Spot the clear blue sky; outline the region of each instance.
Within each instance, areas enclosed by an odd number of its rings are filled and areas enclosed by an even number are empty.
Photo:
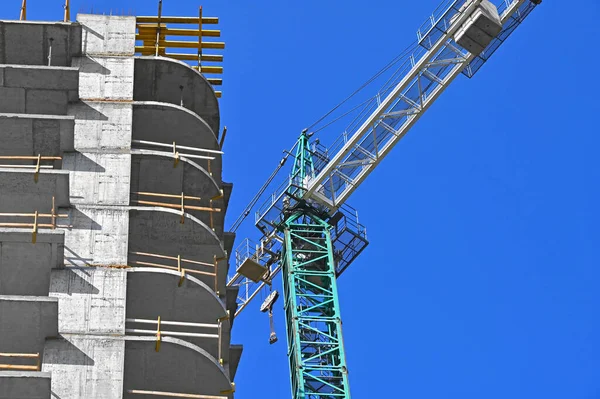
[[[369,232],[370,246],[340,279],[340,292],[351,387],[353,398],[468,399],[600,399],[600,296],[599,213],[600,85],[597,78],[600,6],[597,0],[570,2],[545,0],[474,79],[459,78],[351,199]],[[235,184],[228,217],[230,224],[300,132],[393,58],[414,39],[416,29],[437,5],[439,0],[401,1],[204,1],[205,15],[219,15],[226,45],[222,119],[229,129],[225,150],[224,177]],[[290,397],[282,305],[276,309],[279,344],[268,346],[268,318],[252,306],[236,320],[233,340],[246,348],[237,374],[238,398],[282,399]],[[132,11],[138,15],[156,15],[156,1],[126,0],[73,0],[73,11]],[[61,0],[30,0],[29,19],[61,19]],[[165,0],[165,15],[195,15],[197,1]],[[0,18],[18,18],[21,0],[4,0]]]

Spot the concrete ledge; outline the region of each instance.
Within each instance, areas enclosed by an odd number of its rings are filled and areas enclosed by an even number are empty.
[[[127,269],[127,318],[155,320],[160,316],[162,321],[170,321],[215,324],[216,320],[227,315],[225,307],[211,287],[200,280],[201,276],[186,274],[183,284],[179,287],[180,273],[176,271],[151,267],[135,267]],[[180,338],[204,349],[214,357],[218,359],[219,352],[218,340],[211,338],[187,337]],[[218,330],[180,326],[164,326],[162,330],[212,334],[216,334]],[[223,323],[225,337],[221,350],[222,357],[228,360],[229,322]],[[156,326],[129,322],[125,328],[152,329]]]
[[[215,254],[218,258],[223,257],[225,253],[218,236],[205,224],[193,216],[187,213],[184,214],[185,223],[181,224],[181,212],[165,208],[139,207],[132,207],[130,212],[129,235],[129,252],[155,253],[160,255],[175,256],[179,255],[183,258],[201,262],[213,263]],[[221,261],[219,265],[219,280],[218,285],[220,291],[224,293],[224,286],[226,282],[226,276],[227,262]],[[200,278],[211,286],[210,281]],[[137,259],[130,256],[130,262]],[[143,261],[149,261],[146,256]]]
[[[134,101],[156,101],[180,105],[183,98],[183,106],[197,114],[209,125],[213,132],[220,132],[220,118],[218,101],[212,86],[203,75],[185,63],[170,58],[158,57],[136,56],[135,61],[134,84]],[[183,85],[183,91],[179,87]]]
[[[50,42],[48,38],[53,38],[52,45],[52,66],[70,66],[72,58],[81,55],[81,25],[74,23],[52,22],[18,21],[0,21],[0,64],[37,65],[47,65]]]
[[[46,399],[50,398],[51,392],[51,374],[46,372],[9,371],[0,371],[0,399]]]
[[[25,295],[48,296],[50,284],[50,274],[52,269],[63,267],[64,261],[64,232],[57,230],[39,230],[35,244],[32,243],[32,235],[31,230],[27,229],[14,230],[10,229],[0,229],[0,295]]]
[[[0,344],[0,352],[17,353],[42,353],[46,337],[53,337],[58,335],[58,299],[54,298],[37,296],[18,296],[0,295],[0,302]]]
[[[67,207],[70,205],[69,196],[69,171],[44,169],[40,170],[37,183],[34,181],[34,170],[13,169],[0,167],[0,212],[19,212],[32,213],[36,210],[42,213],[50,213],[52,206],[52,197],[55,198],[55,207]],[[27,223],[33,223],[33,218],[27,218]],[[49,223],[49,218],[38,223]],[[17,221],[23,222],[25,218],[18,218]]]
[[[125,358],[124,399],[138,399],[144,396],[128,394],[127,390],[134,389],[189,393],[209,395],[224,395],[220,392],[231,389],[231,382],[225,369],[208,353],[195,345],[176,338],[166,337],[162,339],[160,351],[155,351],[156,337],[125,337]]]
[[[74,151],[74,116],[54,116],[34,114],[22,114],[0,113],[0,139],[3,143],[0,147],[0,155],[23,156],[31,156],[40,154],[44,156],[60,156],[66,151]],[[21,161],[13,163],[20,164],[33,164],[35,161]],[[3,165],[7,161],[0,161]]]

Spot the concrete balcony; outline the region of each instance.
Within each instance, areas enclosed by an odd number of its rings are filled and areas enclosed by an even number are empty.
[[[0,229],[0,295],[15,295],[48,296],[49,292],[51,270],[55,268],[62,268],[64,264],[64,231],[52,230],[40,230],[37,235],[36,244],[32,243],[32,231],[27,229]]]
[[[161,318],[160,328],[163,336],[173,336],[192,343],[205,350],[214,358],[229,360],[229,344],[230,325],[225,307],[212,288],[201,281],[189,271],[183,275],[178,271],[152,267],[135,267],[128,270],[127,278],[126,331],[127,335],[140,335],[140,331],[157,331],[157,318]]]
[[[0,302],[0,344],[0,353],[25,353],[29,354],[42,353],[46,338],[58,336],[58,299],[38,296],[14,296],[0,295]],[[31,363],[30,359],[24,359],[16,358],[16,364],[22,365]]]
[[[189,206],[186,211],[200,220],[213,229],[218,235],[222,234],[224,226],[224,215],[227,210],[222,207],[225,203],[221,197],[221,191],[219,186],[209,173],[195,162],[183,156],[177,159],[171,154],[161,152],[145,150],[132,150],[131,193],[131,205],[144,205],[159,206],[164,203],[167,208],[180,209],[181,200],[177,198],[161,197],[159,195],[179,196],[184,193],[184,206]],[[219,209],[219,211],[210,212],[205,209]],[[211,198],[216,198],[212,202]]]
[[[0,65],[0,112],[7,113],[41,114],[50,115],[66,115],[68,103],[78,101],[79,77],[79,69],[71,67],[41,66]]]
[[[145,145],[134,141],[161,143],[171,145],[175,142],[177,146],[185,146],[216,151],[220,150],[216,134],[206,122],[195,113],[179,105],[149,101],[139,101],[134,103],[133,112],[133,127],[132,138],[134,142],[132,148],[152,150],[159,150],[158,146]],[[222,156],[216,156],[210,163],[210,169],[206,160],[194,159],[195,162],[210,172],[213,178],[220,184],[222,171]],[[167,148],[159,151],[172,151]],[[180,152],[189,152],[184,150]]]
[[[156,351],[156,337],[125,337],[124,399],[151,399],[157,396],[130,393],[131,390],[150,391],[204,395],[213,395],[220,398],[228,398],[232,389],[232,385],[227,372],[219,362],[204,350],[190,343],[177,338],[165,337],[161,340],[160,351]]]
[[[46,399],[50,398],[51,392],[51,374],[46,372],[18,371],[0,371],[0,398],[5,399],[11,399],[15,398],[22,399]]]
[[[161,207],[132,207],[130,211],[129,230],[129,253],[128,266],[145,266],[140,262],[161,263],[177,268],[177,263],[171,259],[179,256],[183,259],[192,261],[182,267],[200,271],[206,271],[205,266],[198,266],[197,262],[213,266],[217,259],[217,291],[224,294],[225,290],[228,263],[225,257],[225,251],[218,236],[205,224],[190,214]],[[209,287],[214,287],[214,277],[210,275],[193,275]],[[172,257],[162,261],[157,261],[155,255]],[[150,256],[139,254],[150,254]]]
[[[180,105],[192,111],[205,121],[215,133],[220,131],[220,118],[218,101],[212,86],[203,75],[183,62],[164,57],[136,57],[134,73],[134,101],[155,101]]]
[[[82,29],[80,24],[74,23],[50,22],[16,21],[0,21],[0,64],[35,65],[48,65],[48,57],[50,48],[52,44],[52,66],[70,66],[73,57],[81,56],[82,38]]]

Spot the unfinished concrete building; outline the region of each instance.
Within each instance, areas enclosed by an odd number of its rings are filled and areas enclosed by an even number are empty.
[[[204,66],[204,61],[220,62],[223,56],[202,54],[202,48],[222,48],[222,44],[207,43],[203,36],[219,36],[216,30],[203,32],[202,24],[217,23],[216,18],[127,17],[79,14],[74,22],[0,21],[0,399],[95,399],[177,397],[204,398],[232,398],[235,387],[233,382],[242,347],[230,344],[231,317],[235,311],[235,290],[225,288],[233,235],[224,231],[224,218],[233,185],[222,182],[222,140],[216,79],[207,79],[203,73],[221,70],[219,66]],[[195,54],[168,53],[170,34],[190,34],[196,37],[179,47],[191,48]],[[166,23],[195,23],[195,29],[167,28]],[[196,68],[183,60],[198,59]]]

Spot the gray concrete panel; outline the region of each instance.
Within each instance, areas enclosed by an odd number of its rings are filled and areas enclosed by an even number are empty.
[[[77,14],[77,21],[83,25],[82,46],[82,50],[84,54],[92,54],[128,56],[134,56],[135,46],[136,18],[131,16],[115,16],[91,14]]]
[[[46,156],[60,156],[65,151],[73,151],[74,118],[70,116],[58,116],[18,114],[0,114],[0,138],[3,144],[0,148],[0,155],[10,155],[31,156],[40,154]],[[21,161],[32,165],[32,161]]]
[[[0,64],[39,65],[48,65],[49,47],[52,39],[52,66],[70,66],[72,57],[80,55],[81,51],[81,25],[74,23],[48,22],[20,21],[0,21]]]
[[[3,84],[4,87],[15,87],[29,89],[41,89],[67,91],[77,91],[79,86],[79,71],[77,67],[65,67],[21,65],[0,65],[4,75]]]
[[[87,100],[133,100],[133,84],[134,62],[133,58],[115,57],[110,58],[99,56],[95,57],[89,56],[74,59],[72,64],[80,69],[80,77],[79,94],[80,98]]]
[[[50,399],[51,391],[51,374],[46,372],[11,371],[0,371],[0,399]]]
[[[222,395],[222,391],[231,389],[230,381],[225,370],[213,357],[197,346],[176,338],[168,337],[163,337],[159,353],[155,351],[155,337],[126,337],[125,352],[125,371],[124,388],[125,392],[129,389],[151,390],[168,392],[201,394],[208,395]],[[143,399],[147,396],[124,393],[123,398]]]
[[[190,273],[186,274],[184,281],[179,287],[180,275],[177,271],[157,268],[143,267],[136,267],[128,269],[127,286],[127,318],[155,320],[160,316],[162,321],[168,321],[216,324],[217,319],[227,315],[224,305],[214,292],[212,287],[205,284]],[[192,343],[204,349],[214,357],[219,358],[218,340],[213,338],[187,337],[179,337],[184,340]],[[216,334],[218,330],[206,328],[198,328],[183,326],[164,326],[162,330],[169,331]],[[228,356],[229,330],[229,323],[225,321],[223,329],[227,336],[223,339],[221,351],[223,357]],[[128,322],[126,328],[151,329],[156,328],[147,324]]]
[[[57,227],[63,227],[69,230],[65,237],[65,264],[72,266],[94,265],[103,266],[117,265],[121,266],[126,264],[127,260],[129,213],[129,207],[105,206],[93,206],[77,205],[65,211],[69,214],[68,219],[59,219]]]
[[[58,333],[58,300],[54,298],[35,296],[10,296],[0,295],[0,352],[9,353],[42,353],[46,337],[55,337]],[[22,359],[26,361],[18,364],[31,364],[31,359]]]
[[[56,230],[39,230],[35,244],[33,244],[31,230],[27,229],[0,229],[0,295],[21,295],[48,296],[50,284],[50,273],[52,268],[58,268],[63,266],[64,248],[64,232]]]
[[[52,197],[54,197],[56,208],[69,206],[69,179],[68,172],[60,170],[40,170],[37,183],[34,181],[34,170],[27,170],[0,168],[0,201],[0,212],[21,212],[32,213],[36,210],[42,213],[50,213],[52,206]],[[44,219],[43,223],[49,223],[49,219]],[[32,220],[28,220],[27,223],[32,223]]]
[[[126,272],[122,269],[95,267],[69,267],[52,271],[49,296],[59,299],[59,333],[114,334],[124,334],[126,297],[127,291]]]
[[[93,153],[77,152],[65,154],[63,160],[63,169],[70,172],[70,196],[72,204],[94,204],[129,205],[131,158],[130,154]]]
[[[56,90],[30,89],[26,89],[25,108],[25,113],[34,114],[63,115],[67,115],[67,106],[69,101],[68,92]]]
[[[203,75],[183,62],[163,57],[135,57],[134,101],[156,101],[180,105],[194,112],[208,123],[214,133],[220,132],[220,125],[219,104],[213,88]]]
[[[82,101],[78,103],[69,105],[68,114],[75,116],[75,148],[79,151],[84,151],[112,150],[129,149],[131,145],[132,104],[128,103],[94,102],[88,101]]]
[[[26,91],[22,88],[12,88],[0,87],[0,112],[5,113],[25,113],[26,109],[25,102],[25,97]]]
[[[122,399],[124,360],[125,351],[123,339],[105,336],[77,335],[62,334],[62,339],[47,340],[44,350],[44,361],[41,370],[52,373],[52,399]]]

